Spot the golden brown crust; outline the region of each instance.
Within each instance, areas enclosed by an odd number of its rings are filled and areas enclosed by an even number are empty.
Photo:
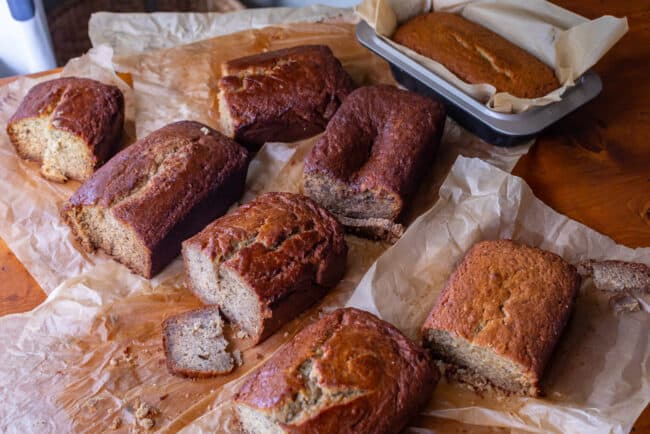
[[[87,144],[95,158],[95,165],[104,162],[117,150],[122,134],[124,119],[124,98],[122,93],[116,86],[108,85],[91,79],[72,77],[66,77],[40,83],[32,87],[21,103],[16,112],[9,121],[7,129],[14,144],[15,140],[10,131],[13,123],[28,118],[51,116],[50,125],[55,128],[71,133],[79,137]]]
[[[429,98],[388,85],[377,85],[359,88],[349,95],[328,125],[325,133],[319,140],[306,159],[304,172],[306,193],[338,214],[358,218],[381,218],[396,220],[403,210],[408,200],[418,186],[421,178],[433,159],[444,128],[445,112],[442,104]],[[340,199],[348,195],[370,193],[376,198],[381,195],[394,197],[393,205],[384,209],[385,215],[352,215]],[[329,185],[343,185],[341,189],[333,193],[331,187],[324,193],[318,185],[323,179]]]
[[[184,242],[184,246],[196,246],[213,261],[223,261],[221,266],[233,271],[258,297],[262,314],[258,340],[262,340],[282,324],[294,317],[323,296],[328,289],[337,284],[344,274],[347,256],[347,248],[342,227],[331,214],[307,197],[290,193],[273,192],[264,194],[213,222],[198,234]]]
[[[322,131],[342,101],[353,88],[352,80],[327,46],[317,45],[306,45],[268,52],[229,61],[222,65],[222,77],[219,82],[221,99],[227,106],[219,109],[229,111],[231,127],[235,139],[252,150],[258,149],[264,142],[275,141],[289,142],[309,137]]]
[[[248,152],[235,142],[203,124],[192,121],[181,121],[164,126],[120,152],[101,168],[77,190],[62,209],[62,215],[66,220],[71,209],[84,206],[97,205],[111,212],[115,218],[132,228],[147,248],[151,259],[150,270],[144,273],[145,277],[151,277],[179,253],[182,241],[194,234],[215,218],[223,214],[242,194],[248,165]]]
[[[507,92],[520,98],[534,98],[541,97],[560,87],[559,83],[552,69],[526,51],[484,27],[466,19],[455,13],[433,12],[417,16],[401,25],[393,37],[396,42],[440,63],[464,81],[471,84],[487,83],[495,86],[498,92]]]
[[[521,366],[523,371],[532,379],[532,387],[536,389],[547,362],[571,314],[580,283],[580,278],[574,267],[555,254],[507,240],[479,242],[470,249],[447,283],[423,326],[423,335],[427,337],[427,331],[434,329],[444,330],[468,341],[471,345],[487,348]]]
[[[351,308],[344,308],[330,313],[304,329],[252,374],[248,378],[235,397],[235,404],[246,406],[269,415],[287,432],[296,433],[330,432],[335,433],[375,434],[399,432],[428,400],[440,376],[425,351],[407,338],[391,325],[366,312]],[[308,383],[313,381],[323,394],[320,399],[300,413],[290,416],[283,411],[301,394],[310,394]],[[304,369],[306,362],[312,367],[312,378],[305,378]]]

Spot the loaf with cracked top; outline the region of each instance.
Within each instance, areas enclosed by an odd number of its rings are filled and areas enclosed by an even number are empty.
[[[431,349],[435,357],[452,364],[452,371],[457,378],[479,389],[492,388],[519,395],[538,396],[541,392],[540,382],[545,368],[572,312],[580,283],[576,268],[555,254],[508,240],[478,242],[469,250],[450,278],[423,326],[424,345]]]
[[[122,137],[124,120],[124,97],[119,88],[86,78],[66,77],[40,83],[31,88],[9,121],[7,127],[7,133],[18,154],[22,158],[41,162],[41,175],[49,180],[64,182],[70,179],[85,181],[94,171],[117,151]]]
[[[364,236],[394,241],[401,235],[403,228],[397,221],[416,191],[425,172],[431,165],[444,128],[445,112],[443,105],[432,99],[388,85],[374,85],[357,89],[348,96],[328,125],[324,135],[320,138],[306,159],[303,176],[304,192],[343,220],[349,229]]]
[[[425,350],[417,345],[388,323],[367,312],[351,308],[343,308],[328,314],[304,329],[247,378],[234,397],[236,415],[244,433],[321,433],[390,434],[400,432],[428,401],[440,376]]]
[[[561,86],[552,69],[534,56],[492,31],[457,14],[442,12],[432,12],[414,17],[399,26],[393,38],[398,43],[438,62],[465,82],[472,84],[492,84],[498,92],[507,92],[517,97],[526,98],[542,97]]]
[[[297,194],[273,192],[264,194],[213,222],[195,236],[183,242],[183,255],[189,287],[205,304],[218,304],[225,317],[257,342],[263,340],[283,324],[317,301],[342,278],[346,267],[347,247],[342,227],[330,213],[307,197]]]
[[[219,108],[223,132],[254,151],[266,142],[275,141],[290,142],[306,138],[322,132],[342,101],[354,88],[353,82],[329,47],[322,45],[303,45],[249,56],[228,61],[222,64],[222,77],[219,81]]]
[[[99,248],[138,274],[148,278],[153,276],[179,254],[182,240],[194,235],[213,219],[223,214],[243,193],[249,158],[248,152],[237,143],[205,125],[192,121],[180,121],[162,127],[120,152],[85,182],[63,206],[61,215],[84,250],[91,252]]]

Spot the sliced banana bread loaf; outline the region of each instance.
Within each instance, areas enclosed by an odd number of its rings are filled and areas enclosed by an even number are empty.
[[[181,121],[163,127],[120,152],[83,184],[62,208],[62,216],[83,248],[90,252],[101,249],[142,276],[150,278],[177,256],[183,240],[193,235],[215,218],[223,214],[242,195],[249,160],[247,151],[235,142],[201,123],[190,121]]]
[[[228,349],[229,343],[223,334],[223,323],[217,306],[209,306],[179,314],[164,320],[162,329],[163,343],[168,370],[174,374],[194,378],[203,378],[231,372],[235,366],[235,361]]]
[[[394,239],[401,234],[402,228],[396,227],[396,222],[418,187],[424,173],[431,165],[444,127],[445,111],[441,104],[429,98],[388,85],[377,85],[357,89],[347,97],[328,125],[326,131],[307,157],[304,170],[304,189],[306,194],[335,214],[346,218],[346,222],[354,218],[358,221],[346,225],[356,232],[376,238]]]
[[[479,242],[472,247],[450,278],[423,327],[424,345],[432,349],[434,356],[455,365],[458,379],[481,389],[491,385],[508,393],[535,396],[540,394],[540,381],[546,365],[562,333],[572,311],[581,280],[574,267],[555,254],[507,240]]]
[[[96,168],[117,151],[122,136],[124,119],[124,98],[122,92],[116,87],[86,78],[66,77],[37,84],[27,94],[7,125],[7,133],[21,158],[42,162],[41,173],[45,178],[63,183],[68,179],[83,181],[90,177]]]
[[[306,138],[322,132],[342,101],[353,90],[353,82],[329,47],[322,45],[305,45],[258,54],[228,61],[222,65],[222,77],[219,82],[219,107],[223,132],[252,150],[256,150],[264,143],[270,141],[289,142]]]
[[[322,297],[332,287],[338,283],[345,271],[347,248],[342,227],[327,211],[305,196],[288,193],[265,193],[255,200],[216,220],[197,235],[183,242],[183,255],[189,287],[205,304],[218,304],[225,317],[254,339],[260,341]]]
[[[430,398],[440,375],[425,351],[389,324],[364,311],[347,308],[332,312],[304,329],[247,378],[234,398],[236,414],[243,431],[248,434],[267,433],[325,433],[390,434],[400,432]]]

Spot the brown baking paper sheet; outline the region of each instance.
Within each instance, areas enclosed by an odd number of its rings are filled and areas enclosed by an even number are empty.
[[[650,248],[633,249],[617,244],[609,238],[554,211],[534,196],[524,181],[480,160],[459,157],[440,191],[440,200],[410,226],[402,238],[375,262],[357,287],[348,304],[374,313],[395,325],[412,338],[420,340],[419,330],[455,265],[476,241],[508,238],[554,252],[575,264],[584,259],[615,259],[650,264]],[[437,388],[425,414],[481,425],[490,425],[554,433],[627,433],[650,400],[650,315],[644,311],[615,315],[609,303],[610,293],[597,291],[589,280],[583,283],[574,314],[549,367],[544,383],[546,398],[500,398],[488,393],[480,396],[456,384],[443,383]]]
[[[0,233],[11,247],[15,240],[6,228],[15,225],[31,239],[38,240],[39,249],[27,243],[20,258],[31,272],[40,260],[61,281],[45,302],[31,312],[0,317],[0,395],[0,430],[8,432],[104,432],[117,424],[120,432],[139,431],[136,412],[142,402],[156,409],[150,416],[158,430],[175,432],[215,409],[222,409],[239,378],[271,354],[322,310],[343,306],[366,270],[389,245],[348,236],[350,251],[346,276],[321,304],[290,323],[259,347],[251,348],[247,342],[234,339],[233,348],[243,349],[244,364],[228,376],[196,381],[175,377],[167,373],[161,346],[160,325],[165,317],[200,305],[184,286],[181,263],[178,259],[151,281],[135,276],[124,267],[100,255],[83,256],[71,245],[59,254],[43,255],[70,242],[68,230],[61,224],[56,213],[59,203],[73,191],[63,190],[56,197],[49,192],[53,185],[37,176],[37,168],[18,160],[4,136],[0,136],[1,171],[11,164],[22,167],[13,176],[11,187],[24,203],[24,217],[18,218],[13,204],[0,201],[6,208]],[[305,43],[327,43],[358,83],[393,83],[388,65],[357,44],[352,24],[326,23],[271,27],[232,34],[187,45],[115,59],[118,71],[131,73],[134,81],[137,131],[139,137],[165,123],[187,117],[218,126],[218,107],[213,106],[214,86],[220,63],[228,58]],[[497,148],[486,144],[448,120],[439,154],[405,219],[408,224],[436,202],[438,188],[458,154],[483,158],[509,172],[531,143],[514,148]],[[290,144],[266,144],[251,163],[244,202],[265,190],[301,191],[302,160],[317,138]],[[27,89],[1,88],[0,95],[10,94],[18,101]],[[226,411],[221,420],[225,423],[233,422]],[[41,220],[49,221],[49,227],[32,224]]]
[[[561,100],[562,95],[567,88],[574,85],[576,80],[599,60],[628,30],[627,19],[604,16],[593,20],[589,20],[554,4],[543,0],[387,0],[364,0],[356,9],[357,14],[369,24],[389,44],[433,71],[466,93],[499,112],[518,113],[531,107],[545,105]],[[484,26],[526,50],[554,69],[555,74],[562,86],[545,96],[533,99],[519,98],[505,92],[499,92],[490,84],[468,84],[439,63],[390,40],[398,25],[412,17],[431,11],[453,12]]]

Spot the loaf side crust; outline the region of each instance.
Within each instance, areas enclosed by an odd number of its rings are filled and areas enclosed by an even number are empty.
[[[400,26],[393,37],[396,42],[438,62],[467,83],[474,84],[488,83],[496,87],[498,92],[507,92],[520,98],[538,98],[546,95],[561,86],[551,68],[521,48],[488,29],[457,14],[441,12],[433,12],[414,17]]]
[[[273,421],[283,432],[300,433],[325,432],[375,434],[399,432],[428,400],[439,378],[439,374],[425,350],[416,345],[391,325],[366,312],[351,308],[343,308],[328,314],[304,329],[247,378],[233,399],[241,420],[243,410],[251,409]]]

